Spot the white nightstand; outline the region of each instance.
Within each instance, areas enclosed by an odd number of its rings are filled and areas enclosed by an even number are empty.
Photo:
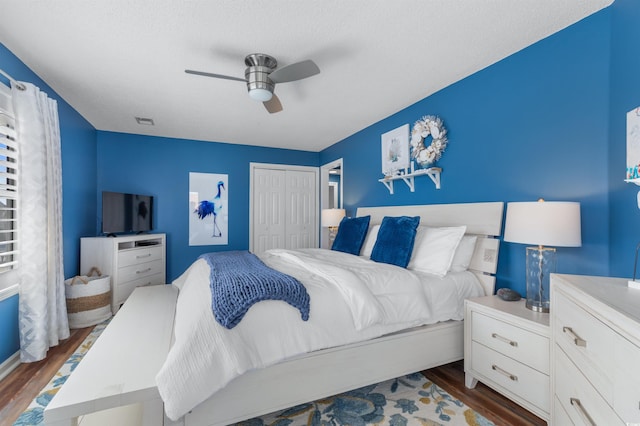
[[[534,312],[526,308],[524,299],[516,302],[506,302],[495,296],[487,296],[465,300],[464,343],[465,386],[473,389],[479,381],[492,388],[545,420],[549,421],[550,403],[550,339],[549,314]]]

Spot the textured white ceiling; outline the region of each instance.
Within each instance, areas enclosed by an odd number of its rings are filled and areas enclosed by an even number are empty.
[[[613,0],[225,0],[194,1],[156,0],[2,0],[1,10],[0,41],[99,130],[318,151],[515,52],[611,4]],[[277,85],[276,92],[285,110],[269,115],[261,103],[249,99],[244,83],[184,74],[186,68],[244,77],[244,56],[255,51],[275,56],[281,66],[306,59],[314,59],[322,73],[309,79]],[[155,126],[141,126],[133,119],[137,116],[153,118]]]

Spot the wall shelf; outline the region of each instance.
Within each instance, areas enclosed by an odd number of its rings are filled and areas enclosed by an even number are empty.
[[[440,180],[440,176],[442,169],[438,167],[430,167],[432,168],[413,170],[413,162],[412,165],[411,172],[392,176],[388,176],[378,180],[386,186],[392,196],[394,193],[394,181],[399,180],[403,180],[409,188],[411,192],[415,192],[415,188],[414,177],[426,175],[434,182],[436,189],[441,189]]]

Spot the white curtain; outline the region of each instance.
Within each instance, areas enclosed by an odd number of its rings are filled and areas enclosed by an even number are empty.
[[[57,103],[32,84],[23,83],[26,89],[22,90],[13,83],[12,96],[19,144],[18,213],[19,260],[18,272],[20,277],[19,314],[20,342],[20,356],[22,362],[34,362],[45,358],[48,348],[69,337],[69,330],[66,308],[62,251],[62,193],[60,136]]]

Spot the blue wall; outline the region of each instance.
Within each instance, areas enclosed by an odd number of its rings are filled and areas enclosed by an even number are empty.
[[[66,278],[77,273],[79,261],[79,237],[94,229],[96,209],[95,201],[96,187],[96,130],[43,81],[1,43],[0,45],[0,67],[15,79],[33,83],[58,102],[61,137],[63,196],[63,232],[64,268]],[[18,296],[16,295],[0,303],[0,364],[9,356],[18,350],[17,331]]]
[[[636,0],[616,0],[612,9],[611,89],[609,153],[609,167],[608,174],[610,186],[610,222],[611,244],[609,261],[611,274],[615,276],[630,277],[633,273],[633,267],[636,244],[640,243],[640,211],[637,206],[636,195],[640,187],[630,184],[624,183],[626,162],[626,113],[640,105],[640,56],[638,46],[640,35],[640,3]]]
[[[65,276],[74,275],[78,271],[79,238],[99,233],[99,198],[102,190],[145,192],[156,196],[155,215],[158,232],[167,232],[168,280],[177,277],[199,253],[216,250],[248,248],[249,162],[281,163],[316,166],[344,157],[344,205],[352,215],[359,206],[487,201],[573,200],[582,202],[583,240],[582,248],[559,248],[559,272],[628,276],[632,271],[633,251],[640,238],[635,194],[638,188],[623,184],[625,162],[624,143],[625,136],[624,113],[640,104],[640,90],[636,77],[640,60],[635,47],[640,19],[640,6],[636,0],[617,0],[612,6],[389,117],[370,126],[318,154],[306,152],[98,132],[0,43],[0,67],[19,80],[32,81],[59,101],[62,141]],[[380,182],[380,135],[405,123],[411,124],[425,114],[440,115],[449,131],[450,144],[439,164],[443,169],[441,190],[436,190],[428,177],[417,178],[415,194],[400,182],[392,196]],[[188,247],[187,207],[188,172],[229,173],[230,237],[228,246]],[[524,245],[502,243],[497,287],[510,287],[524,293]],[[5,337],[15,329],[16,296],[0,303],[0,358],[17,350]]]
[[[252,146],[144,136],[98,131],[98,163],[97,202],[101,204],[101,191],[106,190],[149,194],[154,196],[154,219],[156,231],[167,233],[167,278],[169,283],[178,276],[202,253],[223,250],[246,250],[249,246],[249,162],[319,166],[319,153],[258,147]],[[228,174],[229,220],[229,245],[188,247],[188,206],[189,172]],[[96,235],[100,230],[100,216],[90,235]]]
[[[344,157],[344,202],[349,214],[353,214],[358,206],[393,205],[490,201],[534,201],[540,198],[581,202],[583,244],[581,248],[558,248],[558,272],[603,275],[608,273],[608,190],[607,174],[610,26],[610,11],[604,10],[505,59],[359,132],[323,151],[320,159],[322,164]],[[441,116],[448,131],[449,145],[438,165],[442,167],[442,189],[436,190],[428,177],[416,178],[414,194],[401,182],[396,182],[394,196],[376,179],[381,178],[380,135],[406,123],[412,125],[417,119],[429,114]],[[501,243],[497,287],[510,287],[524,294],[525,245]]]

